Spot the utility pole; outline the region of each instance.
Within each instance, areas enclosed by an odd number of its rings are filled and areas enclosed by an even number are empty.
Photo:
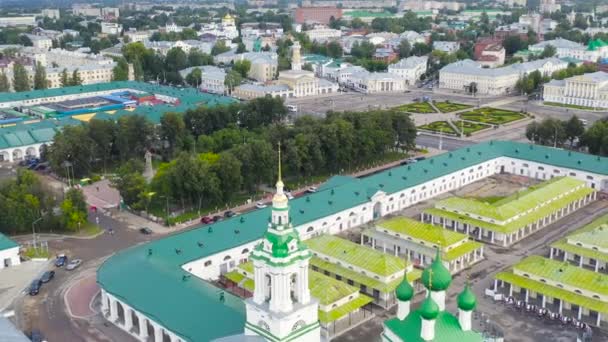
[[[440,128],[439,144],[438,148],[441,152],[443,145],[443,128]]]
[[[38,221],[42,220],[42,217],[40,217],[32,222],[32,226],[33,244],[35,250],[37,245],[36,240],[35,229],[35,225]]]

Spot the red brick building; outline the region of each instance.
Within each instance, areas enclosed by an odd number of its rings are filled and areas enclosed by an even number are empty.
[[[311,22],[324,24],[328,25],[332,16],[336,19],[340,19],[342,16],[342,9],[334,7],[301,7],[296,9],[295,16],[295,22],[299,24],[307,23]]]

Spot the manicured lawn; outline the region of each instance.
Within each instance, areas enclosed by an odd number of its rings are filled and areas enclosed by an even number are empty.
[[[504,124],[519,120],[526,118],[526,115],[516,112],[512,111],[493,108],[480,108],[472,111],[466,112],[459,115],[461,119],[483,123],[498,125]]]
[[[450,101],[446,101],[442,102],[435,102],[434,104],[437,109],[444,113],[448,113],[466,109],[471,108],[474,106],[464,104],[449,102]]]
[[[47,248],[42,248],[40,247],[36,248],[30,247],[22,254],[26,257],[30,259],[35,258],[42,258],[44,259],[49,258],[49,253]]]
[[[394,108],[394,109],[407,112],[424,114],[429,113],[436,113],[435,109],[428,103],[426,102],[420,102],[416,103],[412,103],[399,106]]]
[[[480,123],[475,123],[467,121],[458,120],[453,122],[456,127],[463,130],[465,135],[466,134],[472,134],[478,131],[488,128],[493,127],[491,126],[486,124]]]
[[[457,132],[449,125],[447,121],[437,121],[421,126],[417,127],[420,129],[446,134],[457,134]]]
[[[564,104],[552,102],[543,102],[544,105],[555,106],[560,107],[564,107],[576,109],[589,110],[596,110],[596,108],[589,107],[585,106],[574,105],[570,104]]]

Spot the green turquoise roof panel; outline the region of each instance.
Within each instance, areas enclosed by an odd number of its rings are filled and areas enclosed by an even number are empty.
[[[12,248],[20,246],[14,241],[9,238],[5,235],[1,233],[0,234],[0,251]]]

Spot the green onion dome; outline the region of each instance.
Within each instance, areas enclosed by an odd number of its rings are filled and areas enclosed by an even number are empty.
[[[440,291],[445,291],[450,286],[452,279],[451,273],[449,271],[442,263],[441,256],[439,250],[438,250],[435,258],[431,265],[424,270],[421,278],[422,282],[427,289],[435,292]]]
[[[427,320],[431,320],[436,319],[439,314],[439,307],[431,297],[429,292],[428,296],[427,297],[422,303],[419,310],[420,314],[423,318]]]
[[[458,295],[457,299],[458,307],[459,308],[465,311],[469,311],[473,310],[476,306],[476,297],[472,291],[471,290],[468,284],[467,284],[462,292]]]
[[[396,296],[399,301],[410,301],[414,294],[414,290],[410,283],[407,280],[407,276],[404,276],[403,280],[402,281],[396,289]]]

